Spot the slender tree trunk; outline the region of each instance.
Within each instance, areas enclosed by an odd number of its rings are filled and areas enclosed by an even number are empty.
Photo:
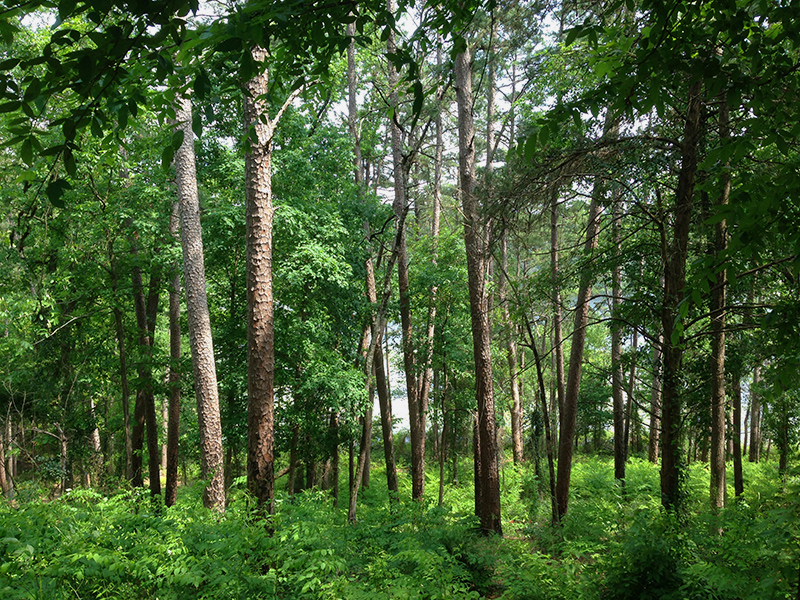
[[[582,370],[583,354],[589,314],[589,303],[592,292],[591,270],[585,269],[581,275],[574,319],[574,326],[571,344],[571,352],[564,401],[561,414],[556,492],[557,496],[559,519],[563,518],[567,511],[577,413],[577,402]],[[602,211],[601,200],[603,193],[603,186],[598,180],[595,184],[590,203],[584,250],[584,256],[588,257],[593,254],[598,242],[600,217]],[[618,130],[618,121],[609,113],[606,118],[604,137],[616,137]]]
[[[473,118],[472,70],[470,49],[466,48],[456,56],[455,65],[459,131],[459,161],[460,189],[464,219],[464,230],[476,381],[477,421],[480,473],[480,519],[482,532],[502,534],[498,462],[491,357],[491,334],[488,309],[489,295],[486,288],[486,281],[488,266],[488,242],[483,236],[487,230],[481,219],[478,201],[475,195],[475,132]]]
[[[10,500],[11,498],[11,478],[7,472],[6,463],[6,448],[9,447],[9,443],[6,438],[6,425],[4,422],[0,430],[0,493],[6,498]]]
[[[513,459],[515,464],[519,464],[523,461],[522,413],[517,358],[518,351],[515,336],[516,330],[512,323],[509,304],[509,300],[506,290],[508,274],[508,248],[507,235],[504,230],[501,235],[502,268],[503,272],[499,281],[498,289],[503,309],[503,326],[506,337],[506,354],[509,371],[509,384],[511,399],[511,426]]]
[[[447,455],[447,437],[449,433],[447,415],[446,403],[449,386],[449,382],[446,367],[444,370],[444,381],[443,390],[440,398],[442,419],[443,424],[442,429],[441,442],[439,448],[439,493],[438,504],[441,508],[444,498],[444,489],[445,467]]]
[[[375,346],[375,356],[374,360],[375,368],[376,386],[379,402],[381,418],[381,424],[387,480],[387,487],[391,501],[396,500],[399,495],[393,436],[393,429],[391,409],[391,401],[388,390],[381,343],[379,341]]]
[[[176,264],[173,272],[172,283],[169,294],[170,365],[169,372],[169,392],[167,410],[167,423],[165,504],[170,507],[176,503],[178,475],[178,453],[181,392],[180,383],[180,364],[182,352],[181,348],[180,299],[181,290],[179,265]],[[175,237],[179,237],[179,204],[175,204],[170,224],[170,232]]]
[[[175,159],[183,259],[186,290],[188,324],[198,416],[201,460],[201,477],[210,482],[203,495],[204,506],[222,511],[225,507],[225,498],[222,435],[216,370],[207,296],[194,149],[191,100],[183,96],[178,101],[176,116],[176,129],[183,131],[184,137]]]
[[[760,366],[756,366],[753,371],[752,383],[750,387],[750,403],[751,407],[750,422],[750,443],[748,460],[752,463],[758,463],[760,459],[761,441],[761,399],[758,387],[761,381],[760,373],[761,371]]]
[[[615,478],[624,484],[626,460],[625,443],[625,423],[623,389],[622,348],[622,339],[621,322],[612,320],[611,329],[612,394],[613,405],[614,439],[614,456]],[[614,318],[618,318],[621,304],[621,252],[620,201],[618,197],[613,199],[612,217],[612,233],[615,250],[615,262],[612,275],[612,313]]]
[[[737,498],[743,494],[744,488],[743,481],[742,458],[742,433],[741,429],[742,419],[741,410],[742,398],[740,377],[737,375],[734,379],[732,392],[733,398],[733,443],[734,449],[733,453],[734,475],[734,483],[735,495]]]
[[[662,357],[663,335],[659,335],[657,342],[653,345],[653,377],[651,391],[651,400],[650,404],[651,408],[649,431],[648,460],[653,463],[657,463],[659,458],[661,425],[660,418],[661,413],[662,367]]]
[[[413,335],[413,327],[410,302],[410,287],[405,224],[400,234],[397,262],[399,302],[403,353],[409,411],[409,424],[411,443],[411,454],[412,498],[419,501],[424,494],[425,426],[427,407],[423,405],[422,393],[427,401],[427,391],[423,392],[418,386]],[[407,209],[406,164],[402,152],[402,134],[397,115],[399,104],[399,77],[393,64],[389,60],[388,67],[388,75],[390,91],[389,100],[393,113],[390,125],[392,144],[394,183],[394,196],[393,207],[398,223]],[[390,33],[387,43],[387,52],[392,55],[396,50],[394,33]],[[395,0],[387,0],[387,10],[394,12]]]
[[[680,511],[683,500],[683,490],[681,476],[682,463],[680,443],[682,407],[680,382],[683,356],[682,333],[677,334],[677,339],[673,340],[677,322],[678,306],[682,300],[685,281],[689,233],[698,160],[698,148],[700,133],[700,119],[702,104],[702,81],[690,84],[682,148],[682,162],[678,179],[672,236],[668,248],[665,234],[662,244],[664,268],[664,292],[661,317],[664,340],[663,362],[662,417],[662,448],[661,483],[662,503],[666,509]]]
[[[726,401],[725,380],[725,345],[726,297],[727,286],[726,269],[718,273],[716,282],[711,291],[712,368],[712,395],[710,491],[710,496],[712,511],[724,507],[726,499],[726,458],[725,449],[726,439],[725,432],[726,416],[725,405]],[[724,218],[716,224],[714,250],[717,260],[724,260],[723,256],[727,248],[727,231],[726,222]],[[730,137],[728,106],[724,93],[720,102],[719,117],[720,140],[723,142]],[[718,207],[724,210],[729,200],[731,183],[729,174],[724,174],[722,184],[722,190],[716,203]]]
[[[553,356],[558,410],[555,421],[559,424],[564,407],[565,388],[562,322],[562,302],[560,289],[559,246],[558,213],[558,188],[554,187],[551,196],[550,219],[551,243],[550,249],[553,316]],[[554,447],[559,448],[558,436],[554,434]]]
[[[331,458],[331,495],[333,499],[333,508],[337,510],[339,503],[339,480],[340,470],[339,449],[338,438],[339,432],[338,421],[339,417],[337,411],[331,411],[330,415],[329,426],[334,442],[334,446]]]
[[[144,446],[144,434],[146,430],[149,484],[152,497],[159,496],[161,492],[160,479],[160,455],[158,445],[158,428],[155,407],[151,362],[161,278],[160,267],[153,262],[146,298],[142,278],[141,269],[138,265],[134,266],[132,274],[133,280],[134,305],[139,333],[139,359],[137,365],[139,384],[136,397],[134,433],[133,437],[134,461],[134,485],[143,486],[141,452]],[[133,252],[138,255],[135,244]]]

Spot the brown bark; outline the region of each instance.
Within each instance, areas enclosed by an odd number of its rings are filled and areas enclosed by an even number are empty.
[[[397,259],[399,304],[400,312],[402,345],[409,411],[409,424],[411,443],[411,454],[412,498],[416,500],[422,499],[424,492],[425,433],[426,425],[428,390],[421,380],[418,381],[413,336],[413,326],[410,299],[410,288],[405,221],[403,221]],[[393,207],[398,223],[407,209],[406,185],[408,164],[404,159],[402,149],[402,135],[397,114],[399,107],[399,77],[391,60],[388,64],[388,76],[390,91],[389,98],[390,106],[393,110],[390,125],[393,163],[394,189]],[[387,52],[391,54],[396,51],[394,34],[392,32],[387,40]],[[387,10],[394,11],[394,0],[387,0]],[[423,368],[423,373],[427,372],[427,368]]]
[[[475,196],[475,131],[472,111],[473,107],[471,51],[467,48],[456,56],[455,65],[459,131],[459,175],[464,225],[473,348],[475,366],[480,475],[479,505],[479,514],[482,532],[502,534],[498,462],[491,357],[491,333],[488,308],[489,295],[485,286],[489,261],[488,244],[484,236],[486,229],[480,215],[478,200]]]
[[[248,489],[255,498],[261,512],[272,514],[274,510],[274,372],[275,367],[274,346],[274,303],[272,285],[272,241],[273,215],[271,165],[273,136],[277,123],[296,95],[290,95],[274,118],[270,117],[267,104],[268,78],[265,62],[268,52],[256,45],[252,50],[253,61],[263,70],[244,84],[244,120],[248,138],[248,148],[245,157],[247,276],[248,384],[248,420],[247,473]]]
[[[577,412],[577,402],[581,378],[583,354],[589,313],[589,303],[592,292],[592,283],[590,270],[584,269],[581,275],[574,317],[574,326],[571,343],[571,352],[563,406],[561,413],[556,491],[559,520],[567,513],[572,461],[574,449]],[[584,248],[584,256],[588,257],[593,254],[598,242],[603,187],[598,180],[595,184],[590,203]],[[605,137],[615,136],[619,126],[609,112],[605,125]]]
[[[181,392],[180,385],[181,336],[180,317],[180,297],[181,291],[179,264],[174,266],[169,298],[170,367],[168,379],[169,391],[167,407],[166,463],[165,506],[173,506],[176,501],[178,476],[178,448]],[[175,204],[170,222],[170,232],[175,238],[179,237],[179,203]]]
[[[268,91],[268,78],[265,70],[245,83],[244,104],[245,125],[250,142],[246,154],[247,302],[248,356],[248,449],[247,472],[248,488],[255,498],[260,509],[271,515],[274,510],[274,312],[272,285],[272,235],[273,213],[271,179],[271,159],[274,128],[269,116],[266,95]],[[258,64],[266,60],[267,52],[258,46],[252,50],[253,59]]]
[[[175,164],[176,168],[181,237],[186,290],[188,324],[198,416],[201,462],[201,476],[210,483],[204,491],[204,506],[222,511],[225,507],[225,497],[222,437],[217,378],[207,298],[203,248],[194,151],[191,102],[189,98],[183,97],[178,100],[176,113],[177,127],[184,132],[184,140],[176,154]]]
[[[702,81],[697,81],[690,84],[682,146],[682,159],[678,179],[671,243],[662,245],[662,254],[664,265],[664,291],[661,317],[664,339],[663,362],[662,415],[662,448],[661,481],[662,504],[669,510],[678,510],[682,509],[683,491],[680,474],[682,463],[680,443],[682,410],[680,378],[683,358],[682,332],[676,328],[679,305],[682,299],[685,285],[686,266],[695,181],[697,172],[702,100]]]

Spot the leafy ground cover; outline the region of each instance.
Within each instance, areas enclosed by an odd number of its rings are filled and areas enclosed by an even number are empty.
[[[743,599],[790,598],[796,595],[798,572],[798,493],[794,479],[783,485],[772,464],[746,465],[747,495],[716,516],[707,511],[708,474],[703,464],[692,465],[688,472],[690,496],[686,516],[676,520],[659,509],[657,467],[641,461],[631,461],[625,488],[613,481],[613,465],[605,459],[581,459],[574,470],[571,509],[561,529],[548,526],[549,506],[530,467],[506,466],[502,474],[505,538],[479,536],[472,512],[472,490],[468,487],[447,487],[444,507],[401,501],[392,506],[380,486],[381,472],[376,467],[371,488],[363,491],[358,523],[348,526],[344,509],[334,510],[327,494],[317,491],[279,498],[271,534],[253,514],[245,495],[237,489],[224,516],[200,508],[199,488],[185,488],[175,508],[154,507],[145,493],[125,491],[107,497],[93,490],[75,490],[55,501],[30,500],[0,507],[0,597],[7,599],[180,599],[223,598],[460,599],[500,598],[504,600]]]

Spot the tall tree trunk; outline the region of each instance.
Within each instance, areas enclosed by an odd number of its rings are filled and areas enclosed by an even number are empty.
[[[139,380],[139,388],[136,395],[135,418],[133,441],[134,457],[138,454],[138,460],[134,460],[134,485],[143,486],[141,451],[144,445],[143,441],[145,430],[147,441],[149,486],[152,497],[159,496],[161,492],[160,477],[160,456],[158,444],[158,428],[156,414],[151,362],[161,278],[160,267],[154,261],[149,279],[147,297],[145,297],[141,269],[138,265],[134,266],[132,273],[133,283],[134,305],[139,333],[139,359],[137,363],[137,372]],[[134,243],[133,252],[138,255],[138,250]]]
[[[338,438],[339,432],[338,422],[339,416],[337,411],[330,411],[329,428],[331,432],[334,443],[331,460],[331,495],[333,499],[333,508],[337,510],[339,503],[339,479],[340,471],[339,448]]]
[[[612,320],[611,327],[612,396],[613,402],[614,443],[614,466],[615,478],[623,483],[625,479],[626,454],[625,441],[625,423],[623,389],[622,349],[622,339],[621,322]],[[612,275],[612,313],[614,319],[618,319],[621,302],[621,252],[620,203],[619,197],[614,197],[612,208],[612,233],[615,252],[615,262]]]
[[[7,439],[6,434],[6,424],[4,421],[0,429],[0,493],[6,498],[10,500],[12,499],[12,492],[11,479],[6,466],[7,455],[6,448],[9,448],[10,440]],[[7,414],[6,421],[10,419],[10,415]]]
[[[222,511],[225,507],[225,495],[221,422],[217,378],[207,296],[194,149],[191,100],[185,96],[178,99],[176,114],[176,128],[184,132],[184,139],[175,157],[181,236],[187,303],[188,324],[198,416],[201,460],[201,476],[210,482],[203,495],[204,506]]]
[[[181,290],[179,265],[177,263],[173,269],[172,283],[169,293],[169,322],[170,344],[169,390],[167,413],[167,423],[165,505],[173,507],[177,497],[179,428],[181,393],[180,385],[181,338],[180,313],[180,298]],[[177,238],[180,234],[179,220],[180,204],[176,203],[174,207],[170,222],[170,233]]]
[[[717,275],[717,280],[711,291],[712,368],[712,396],[710,490],[710,496],[712,511],[724,507],[726,499],[726,455],[725,450],[726,438],[725,433],[726,415],[725,406],[726,402],[725,381],[725,345],[726,297],[727,285],[726,270],[722,269]],[[727,230],[725,218],[716,223],[714,251],[717,260],[724,260],[723,256],[727,248]],[[726,97],[722,94],[719,112],[720,141],[724,143],[730,136],[728,107]],[[729,172],[723,175],[722,189],[716,204],[718,208],[725,209],[729,200],[731,183]]]
[[[248,418],[247,473],[248,490],[253,494],[261,511],[270,514],[274,511],[274,385],[275,366],[274,345],[274,304],[272,284],[272,234],[274,210],[272,200],[272,173],[271,169],[272,145],[275,128],[296,94],[291,94],[273,119],[268,112],[268,74],[266,68],[267,51],[256,45],[252,50],[252,58],[262,71],[244,84],[244,119],[249,145],[245,157],[247,268],[248,392]]]
[[[761,399],[758,387],[761,381],[760,374],[761,370],[760,366],[756,366],[753,371],[752,383],[750,387],[750,403],[751,409],[750,420],[750,444],[748,460],[752,463],[758,463],[760,459],[760,453],[762,441],[761,437]]]
[[[406,229],[404,224],[400,236],[397,259],[399,304],[401,321],[402,345],[409,411],[409,424],[411,444],[412,499],[419,500],[424,496],[425,433],[427,404],[427,390],[423,390],[417,380],[417,368],[414,349],[413,328],[410,301],[410,288],[406,236]],[[397,114],[399,107],[399,77],[393,64],[390,60],[388,66],[388,76],[390,91],[389,102],[393,112],[390,124],[392,144],[394,187],[394,197],[393,206],[396,218],[400,222],[402,215],[407,211],[407,165],[402,152],[402,135]],[[393,31],[387,39],[387,52],[392,55],[397,51]],[[387,0],[387,10],[394,12],[395,0]]]
[[[515,464],[520,464],[523,459],[522,421],[523,417],[519,381],[519,370],[517,362],[518,349],[515,337],[516,331],[511,319],[509,300],[506,290],[508,274],[508,249],[507,234],[505,230],[501,233],[502,272],[499,282],[498,291],[503,309],[503,326],[506,337],[506,354],[509,371],[509,385],[512,404],[510,408],[513,459]]]
[[[654,464],[658,462],[660,451],[661,415],[662,367],[662,358],[663,334],[660,334],[658,340],[653,346],[653,377],[652,382],[650,407],[651,405],[649,432],[648,455],[648,460]]]
[[[502,535],[498,462],[491,357],[491,334],[488,310],[489,295],[486,288],[488,261],[488,244],[484,236],[487,230],[481,219],[478,201],[475,195],[475,133],[473,117],[472,68],[470,48],[466,48],[456,56],[455,65],[459,131],[459,165],[460,189],[464,219],[464,233],[467,265],[473,347],[475,366],[480,475],[480,514],[481,530],[485,533],[495,532]]]
[[[591,270],[584,269],[581,275],[574,319],[574,326],[571,343],[571,352],[563,406],[561,414],[556,491],[558,506],[559,520],[567,513],[577,414],[577,402],[582,370],[583,354],[589,314],[589,303],[592,292]],[[602,210],[601,200],[604,192],[603,186],[598,180],[595,184],[590,203],[584,248],[584,256],[588,257],[593,254],[598,242],[600,218]],[[608,112],[604,128],[604,138],[616,137],[618,132],[618,120]]]
[[[733,442],[734,450],[733,454],[734,474],[734,483],[735,495],[737,498],[742,495],[744,490],[743,483],[742,456],[742,430],[741,406],[742,402],[741,383],[738,373],[734,379],[732,392],[733,398]]]
[[[375,367],[376,387],[379,401],[384,452],[387,480],[387,488],[389,492],[390,500],[395,501],[399,495],[394,446],[391,407],[391,401],[388,391],[382,348],[380,341],[375,345]]]
[[[559,423],[563,412],[565,393],[564,361],[562,323],[562,302],[560,289],[559,244],[558,213],[558,189],[555,185],[551,195],[550,219],[551,243],[550,247],[553,318],[553,355],[555,378],[555,385],[557,401],[557,414],[556,423]],[[558,438],[556,434],[553,441],[555,449],[559,447]],[[551,413],[554,404],[551,400]]]
[[[662,415],[662,446],[661,485],[662,503],[666,509],[680,511],[683,500],[682,480],[680,474],[682,467],[680,440],[681,434],[682,405],[680,384],[683,352],[683,333],[676,329],[678,312],[685,285],[686,266],[695,181],[697,172],[703,85],[700,80],[690,84],[682,146],[682,160],[679,172],[671,243],[667,247],[666,234],[663,235],[662,254],[664,265],[664,291],[661,317],[664,340],[663,362]]]

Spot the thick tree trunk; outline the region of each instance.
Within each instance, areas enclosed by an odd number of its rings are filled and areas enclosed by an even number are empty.
[[[247,267],[248,389],[248,429],[247,472],[248,490],[253,494],[261,511],[272,515],[274,509],[274,383],[275,367],[274,344],[274,304],[272,282],[273,215],[271,165],[273,136],[277,123],[296,95],[290,95],[274,118],[270,118],[267,101],[268,79],[265,63],[268,52],[256,45],[252,51],[253,60],[262,70],[244,85],[244,118],[249,146],[245,156]]]
[[[459,131],[459,161],[460,189],[464,219],[464,230],[475,368],[480,475],[480,499],[479,514],[482,532],[502,534],[498,462],[491,357],[491,334],[488,309],[489,295],[486,288],[488,260],[488,240],[483,238],[487,230],[481,219],[478,201],[475,195],[475,133],[472,110],[473,106],[471,53],[468,48],[456,56],[455,65]]]
[[[681,430],[682,408],[680,380],[683,354],[683,334],[676,328],[679,304],[683,298],[694,188],[698,162],[698,148],[700,133],[700,119],[702,104],[702,81],[697,81],[690,85],[682,147],[682,160],[676,193],[675,211],[671,241],[668,248],[665,241],[662,249],[664,266],[664,292],[661,317],[664,340],[663,362],[662,415],[662,448],[661,483],[662,503],[666,509],[680,511],[683,502],[681,443]]]
[[[188,324],[198,416],[201,460],[201,476],[210,482],[204,493],[204,506],[222,511],[225,507],[224,473],[221,423],[216,368],[207,299],[203,249],[198,196],[192,125],[191,99],[183,97],[178,100],[176,114],[176,128],[184,133],[183,143],[177,151],[175,160],[186,293]]]

